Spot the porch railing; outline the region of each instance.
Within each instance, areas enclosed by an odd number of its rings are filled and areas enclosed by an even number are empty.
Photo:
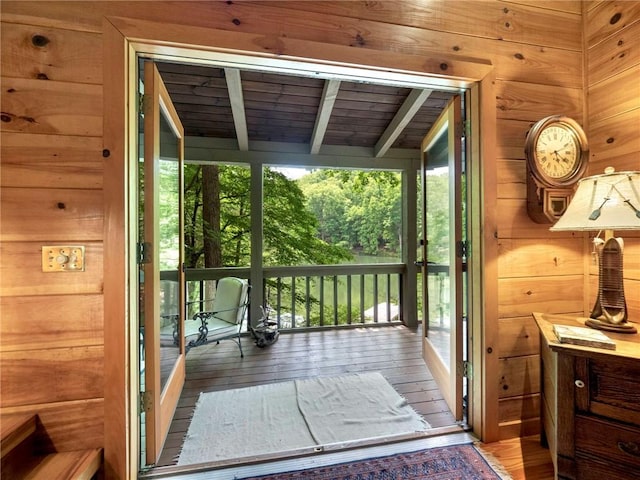
[[[376,265],[347,265],[312,267],[283,267],[265,269],[264,294],[271,309],[270,316],[283,329],[352,325],[365,325],[398,322],[402,322],[402,278],[404,266],[400,264],[380,264]]]
[[[269,318],[276,321],[281,329],[286,330],[348,326],[367,326],[402,322],[404,310],[402,288],[406,268],[404,264],[345,264],[347,265],[264,267],[263,272],[262,298],[268,307]],[[217,280],[226,276],[235,276],[249,280],[251,273],[250,267],[240,268],[187,269],[186,278],[188,299],[186,317],[190,319],[196,312],[210,310]],[[448,306],[448,290],[449,286],[448,269],[447,265],[428,265],[430,319],[442,325]],[[171,305],[161,306],[170,313],[176,313],[178,306],[174,305],[176,296],[171,293],[176,288],[174,272],[163,275],[163,305],[171,298]],[[421,280],[418,274],[418,320],[421,316]],[[254,325],[259,318],[252,318]]]
[[[357,325],[361,326],[402,322],[402,277],[406,267],[402,264],[391,264],[267,267],[263,269],[263,292],[269,318],[277,322],[281,330]],[[217,279],[231,275],[249,279],[250,272],[248,268],[218,269],[193,269],[186,272],[188,300],[187,319],[197,311],[206,310]]]

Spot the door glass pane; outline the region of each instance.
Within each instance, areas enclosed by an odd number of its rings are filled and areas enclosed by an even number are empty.
[[[420,169],[416,173],[416,219],[417,223],[416,230],[418,238],[416,244],[416,265],[422,267],[425,254],[423,247],[424,238],[423,233],[423,190],[422,175]],[[423,272],[423,268],[418,268],[416,282],[416,300],[418,319],[418,323],[422,326],[424,317],[424,301]]]
[[[451,226],[451,176],[447,161],[448,157],[447,130],[445,128],[438,138],[426,152],[427,165],[426,176],[426,221],[427,243],[427,278],[428,308],[427,335],[445,365],[450,365],[450,349],[451,319],[455,317],[452,309],[450,280],[453,273],[451,269],[456,267],[452,263],[451,240],[450,236]]]
[[[161,384],[163,391],[169,376],[180,353],[177,325],[180,305],[180,294],[178,278],[178,271],[180,263],[179,249],[180,245],[179,190],[180,186],[178,154],[179,145],[178,140],[167,120],[164,111],[160,118],[160,155],[158,172],[159,176],[159,231],[160,237],[159,246],[160,290],[160,328]]]

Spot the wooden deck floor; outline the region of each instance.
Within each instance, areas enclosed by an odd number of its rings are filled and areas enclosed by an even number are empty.
[[[187,380],[163,451],[157,466],[173,465],[177,459],[197,398],[201,392],[208,392],[324,375],[377,371],[381,372],[401,395],[434,427],[454,426],[455,421],[421,356],[421,330],[412,330],[402,326],[374,327],[281,334],[277,343],[260,350],[248,337],[243,343],[245,357],[241,358],[236,343],[225,341],[192,349],[187,356]]]

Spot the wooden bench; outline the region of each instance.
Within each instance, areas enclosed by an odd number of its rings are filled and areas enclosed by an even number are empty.
[[[37,416],[30,414],[16,414],[14,415],[3,415],[0,419],[1,443],[1,455],[0,478],[4,480],[14,479],[43,480],[90,480],[97,474],[102,464],[102,448],[41,454],[34,453],[34,438],[38,427]]]

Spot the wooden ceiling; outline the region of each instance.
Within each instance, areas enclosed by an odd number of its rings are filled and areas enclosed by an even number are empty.
[[[421,141],[454,93],[373,84],[321,79],[215,67],[158,62],[157,66],[183,124],[187,136],[209,137],[225,139],[236,139],[240,150],[248,150],[252,141],[284,142],[309,145],[309,153],[319,153],[322,145],[365,147],[372,147],[375,157],[383,157],[390,148],[419,149]]]

